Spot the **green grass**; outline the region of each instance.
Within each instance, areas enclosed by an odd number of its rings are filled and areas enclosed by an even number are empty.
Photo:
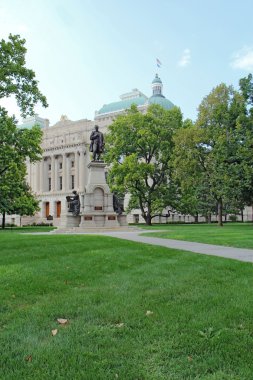
[[[187,241],[204,243],[243,248],[253,248],[253,224],[243,223],[232,224],[229,223],[220,228],[217,224],[193,224],[189,225],[185,224],[179,225],[174,225],[170,224],[164,225],[154,225],[150,227],[140,226],[143,228],[154,229],[154,232],[146,233],[145,236],[150,236],[168,239],[184,240]],[[155,232],[156,230],[165,230],[160,232]]]
[[[55,229],[56,229],[56,227],[50,226],[27,226],[22,227],[6,227],[5,229],[1,229],[0,227],[0,234],[3,233],[9,232],[12,233],[22,233],[41,232],[49,232]]]
[[[99,236],[25,235],[2,233],[0,237],[0,309],[1,313],[0,338],[1,369],[0,378],[6,380],[52,379],[95,380],[119,379],[132,380],[252,380],[253,366],[252,356],[253,348],[252,290],[253,280],[252,264],[190,253]],[[69,322],[65,327],[57,325],[56,318],[68,318]],[[57,328],[59,333],[51,337],[51,330]],[[152,315],[146,316],[147,310],[153,311]],[[25,359],[31,355],[31,362]]]

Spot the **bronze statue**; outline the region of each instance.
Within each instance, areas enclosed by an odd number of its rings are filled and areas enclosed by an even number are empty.
[[[67,196],[66,199],[68,203],[68,212],[72,212],[73,216],[78,216],[80,213],[80,200],[79,196],[76,191],[73,191],[72,194],[74,195],[70,196]]]
[[[100,159],[100,155],[103,153],[104,149],[104,138],[103,133],[98,130],[99,128],[96,124],[94,132],[93,130],[90,136],[91,143],[90,144],[90,152],[93,152],[93,161],[99,161]]]
[[[120,199],[114,192],[113,195],[113,208],[116,213],[120,215],[124,212],[124,205],[122,199]]]

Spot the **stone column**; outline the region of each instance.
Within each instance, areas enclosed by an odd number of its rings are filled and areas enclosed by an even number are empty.
[[[65,193],[66,189],[66,161],[67,157],[66,159],[66,154],[63,154],[62,157],[63,158],[62,163],[62,177],[63,185],[62,189]]]
[[[78,191],[79,189],[79,159],[80,153],[76,151],[75,154],[75,187]]]
[[[79,191],[83,192],[85,187],[86,182],[87,184],[87,178],[86,180],[87,175],[86,158],[85,151],[83,147],[80,151],[79,164]]]
[[[55,172],[54,184],[54,188],[56,192],[58,189],[58,176],[59,178],[58,171],[59,168],[58,161],[57,157],[55,157],[55,170],[54,168]]]
[[[66,157],[66,168],[65,172],[66,182],[66,191],[69,192],[70,188],[70,165],[69,154],[67,154]]]
[[[41,162],[36,162],[38,163],[33,164],[33,169],[36,177],[35,178],[35,184],[36,192],[41,192],[42,190],[40,184],[40,176]]]
[[[40,165],[40,174],[39,187],[41,192],[44,192],[44,158],[42,158],[42,162],[41,160],[39,167]]]
[[[49,191],[49,182],[48,177],[49,179],[48,167],[48,163],[47,161],[43,161],[43,190],[47,192]],[[51,189],[52,187],[52,178],[51,180]]]
[[[53,156],[55,155],[51,156],[51,189],[52,191],[56,190],[55,185],[55,156]]]

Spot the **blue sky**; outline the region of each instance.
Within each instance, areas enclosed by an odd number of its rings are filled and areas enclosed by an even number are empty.
[[[151,82],[157,70],[163,82],[165,96],[181,108],[185,118],[196,118],[197,108],[203,97],[221,82],[237,86],[239,79],[253,70],[253,37],[252,28],[253,0],[236,1],[232,0],[160,0],[154,1],[132,0],[0,0],[0,38],[6,38],[9,33],[18,33],[27,40],[27,65],[35,71],[40,84],[40,88],[47,98],[50,106],[46,109],[36,108],[41,117],[49,118],[52,125],[65,113],[71,120],[86,118],[93,119],[95,110],[101,108],[103,104],[118,100],[118,96],[136,87],[147,95],[151,94]],[[18,116],[13,98],[1,103]],[[156,66],[156,57],[163,63],[159,71]]]

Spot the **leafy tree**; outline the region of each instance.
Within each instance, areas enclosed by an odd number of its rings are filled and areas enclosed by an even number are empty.
[[[155,216],[161,214],[162,210],[169,206],[173,205],[175,189],[171,176],[171,157],[174,144],[173,141],[173,136],[176,130],[182,126],[182,115],[180,109],[176,107],[170,110],[166,110],[157,105],[151,105],[148,109],[146,115],[138,112],[137,107],[133,105],[129,111],[125,114],[118,117],[109,128],[109,132],[106,141],[106,147],[107,153],[105,158],[110,167],[108,178],[112,191],[122,194],[129,193],[131,197],[129,204],[129,209],[140,208],[142,216],[149,226]]]
[[[2,222],[2,228],[5,228],[5,215],[8,214],[30,215],[34,215],[35,212],[39,210],[39,202],[34,196],[26,182],[25,178],[26,172],[26,167],[25,163],[20,163],[18,164],[12,163],[10,170],[7,171],[5,176],[4,181],[0,182],[0,211],[3,215]]]
[[[203,131],[194,126],[193,122],[188,121],[187,123],[184,123],[184,128],[179,129],[176,133],[174,137],[175,146],[173,154],[173,177],[178,185],[178,202],[176,206],[176,210],[184,214],[189,214],[194,217],[196,222],[198,222],[198,215],[204,215],[209,222],[211,219],[211,214],[214,210],[214,201],[210,194],[209,172],[206,169],[205,164],[206,153],[202,146],[203,137]]]
[[[240,127],[239,120],[245,118],[245,102],[243,96],[232,87],[221,84],[214,89],[208,96],[204,98],[199,107],[198,117],[195,126],[189,126],[185,130],[179,131],[176,139],[175,160],[174,165],[176,169],[177,176],[181,181],[182,186],[188,188],[191,186],[194,188],[195,202],[198,208],[201,208],[200,199],[196,199],[197,193],[199,197],[202,188],[207,198],[205,208],[210,213],[213,208],[213,201],[217,206],[218,221],[220,226],[222,224],[223,204],[238,200],[244,186],[240,179],[241,165],[242,161],[239,155],[241,144],[239,131]]]
[[[29,202],[34,204],[34,211],[36,208],[36,201],[31,199],[32,194],[25,184],[26,170],[25,164],[27,160],[34,162],[40,159],[42,151],[40,145],[42,137],[42,133],[39,127],[35,126],[31,130],[25,129],[17,128],[17,123],[14,117],[10,117],[5,109],[0,106],[0,144],[1,148],[0,153],[0,210],[3,214],[3,225],[4,227],[6,213],[14,212],[14,205],[18,204],[21,211],[21,198],[24,202],[24,208]],[[45,108],[47,105],[46,99],[41,93],[38,88],[38,82],[35,78],[35,73],[26,67],[25,54],[26,54],[25,41],[18,36],[10,35],[8,41],[0,40],[0,98],[7,97],[14,95],[20,108],[21,114],[23,117],[34,114],[34,106],[40,101]]]
[[[34,114],[34,106],[40,102],[45,108],[48,105],[45,97],[38,89],[38,82],[35,78],[35,74],[33,70],[26,68],[25,55],[27,51],[25,47],[25,39],[21,39],[20,35],[11,35],[10,33],[8,42],[3,39],[0,42],[0,98],[8,97],[14,95],[20,108],[22,117]]]

